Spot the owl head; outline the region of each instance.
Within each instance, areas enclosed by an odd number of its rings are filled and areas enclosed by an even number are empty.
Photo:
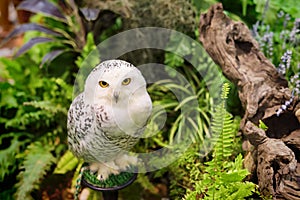
[[[145,124],[151,113],[152,107],[152,103],[146,89],[146,82],[140,71],[130,63],[122,60],[109,60],[101,63],[93,69],[86,80],[84,94],[85,102],[96,107],[100,106],[105,108],[105,112],[109,114],[109,118],[119,127],[121,131],[130,134],[136,133],[138,129],[145,126]]]
[[[140,71],[136,67],[129,63],[125,61],[121,60],[109,60],[101,63],[93,69],[86,80],[84,93],[87,98],[95,103],[101,101],[105,101],[105,103],[118,104],[123,104],[133,95],[137,95],[140,93],[146,92],[146,82]]]

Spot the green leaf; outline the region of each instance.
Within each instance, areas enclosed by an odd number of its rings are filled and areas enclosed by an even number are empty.
[[[236,184],[232,186],[235,189],[227,199],[237,200],[240,199],[242,200],[251,195],[255,192],[255,184],[251,182],[243,182],[241,183],[237,182]]]
[[[16,133],[12,133],[2,134],[0,137],[0,144],[4,146],[8,144],[10,144],[7,148],[1,149],[0,154],[0,181],[2,181],[7,174],[13,173],[18,166],[16,164],[16,155],[20,152],[22,147],[29,142],[29,139],[27,138],[24,139],[24,136],[29,136],[29,134],[23,133]],[[22,137],[23,139],[20,138]]]
[[[248,0],[242,0],[242,12],[243,16],[246,16],[247,12],[247,6]]]
[[[25,155],[25,159],[21,168],[21,171],[18,176],[19,181],[16,185],[17,187],[17,191],[15,195],[17,200],[23,200],[32,199],[30,193],[35,189],[39,189],[39,184],[48,171],[52,165],[56,161],[55,157],[50,153],[55,147],[47,144],[43,144],[37,140],[37,142],[30,144],[27,149],[24,153]]]
[[[55,174],[65,174],[67,172],[75,169],[79,162],[79,161],[70,151],[66,151],[66,153],[62,156],[57,164],[57,165],[54,171]]]
[[[228,183],[235,182],[239,182],[243,181],[244,178],[248,175],[249,175],[249,172],[245,169],[240,169],[238,170],[229,172],[225,174],[226,173],[223,173],[220,179],[220,180],[226,184]]]
[[[87,41],[80,55],[75,62],[78,67],[81,68],[85,66],[95,67],[96,65],[100,63],[100,58],[99,53],[96,49],[96,47],[92,33],[88,33],[87,37]]]
[[[181,57],[177,55],[172,53],[166,52],[165,54],[165,58],[164,63],[171,67],[178,67],[183,65],[184,61],[185,60]],[[168,71],[171,77],[175,77],[176,75],[176,73],[171,71],[172,70],[170,70]],[[169,68],[170,67],[166,67],[166,70],[170,69]]]
[[[224,100],[228,98],[229,90],[230,92],[230,87],[229,83],[225,82],[222,87],[222,91],[221,98]]]
[[[259,120],[259,128],[263,129],[265,132],[268,128],[267,125],[261,120]]]
[[[0,105],[4,105],[8,108],[14,108],[18,107],[18,103],[16,98],[15,97],[15,96],[10,93],[3,95],[0,96]],[[8,90],[10,90],[9,88]]]

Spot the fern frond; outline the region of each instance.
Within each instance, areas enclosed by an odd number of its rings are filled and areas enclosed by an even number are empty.
[[[22,147],[23,146],[29,142],[30,140],[28,139],[30,135],[25,133],[7,133],[9,134],[4,134],[0,136],[0,144],[10,143],[10,146],[7,147],[9,148],[1,149],[0,154],[0,181],[3,181],[4,177],[9,174],[13,172],[14,172],[17,167],[16,162],[16,156],[20,151]],[[27,136],[26,140],[23,136]]]
[[[224,100],[228,98],[229,90],[230,92],[230,87],[229,83],[225,82],[222,87],[222,91],[221,98],[222,99]]]
[[[21,130],[25,130],[27,125],[37,122],[42,121],[43,117],[44,118],[46,118],[49,120],[43,120],[45,122],[43,123],[49,124],[50,122],[51,121],[48,121],[53,118],[53,115],[50,113],[46,111],[42,110],[39,110],[35,112],[30,112],[26,113],[23,111],[18,112],[16,117],[12,119],[7,121],[5,125],[6,128],[10,127],[17,128]]]
[[[28,105],[32,106],[36,108],[40,108],[41,109],[49,112],[55,114],[59,112],[61,112],[65,114],[67,114],[67,108],[62,106],[62,105],[53,104],[51,101],[34,101],[30,102],[24,102],[23,106],[24,105],[28,106]]]
[[[30,144],[25,152],[25,159],[21,168],[21,171],[18,176],[19,181],[16,185],[17,187],[17,191],[15,195],[17,200],[23,200],[32,199],[30,193],[35,189],[39,189],[39,184],[41,180],[46,174],[46,173],[50,168],[52,164],[56,161],[55,157],[50,152],[55,148],[52,146],[43,144],[38,141],[37,142]]]
[[[255,184],[247,182],[243,182],[243,179],[250,173],[245,169],[243,169],[243,159],[241,153],[237,156],[234,162],[229,161],[234,149],[233,145],[235,137],[235,133],[236,129],[234,125],[234,121],[231,114],[226,109],[226,100],[229,93],[229,84],[225,83],[223,86],[221,95],[222,101],[215,109],[215,110],[212,114],[212,122],[211,127],[213,134],[213,141],[215,145],[213,151],[213,159],[206,163],[205,173],[203,175],[202,180],[196,182],[194,191],[188,190],[185,199],[191,199],[196,196],[202,196],[206,199],[243,199],[253,193],[255,189]]]
[[[220,105],[216,106],[215,111],[212,116],[212,118],[213,118],[211,127],[213,134],[213,142],[215,143],[213,155],[214,160],[217,165],[221,164],[228,159],[228,157],[232,155],[233,147],[232,149],[232,144],[234,141],[234,132],[233,119],[231,114],[227,112],[226,107],[225,108],[227,96],[229,92],[229,84],[225,82],[222,88],[222,93],[221,95],[222,101]]]

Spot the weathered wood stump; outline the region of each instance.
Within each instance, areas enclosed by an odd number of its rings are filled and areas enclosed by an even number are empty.
[[[240,127],[241,131],[247,140],[253,145],[246,158],[245,166],[252,172],[252,179],[256,179],[262,194],[266,196],[271,196],[275,199],[300,199],[300,124],[297,118],[300,114],[300,105],[299,98],[295,97],[289,107],[284,112],[277,116],[276,112],[284,102],[290,100],[292,94],[288,87],[288,82],[279,74],[274,66],[263,54],[260,50],[258,44],[252,36],[246,25],[241,22],[234,22],[224,14],[222,4],[219,3],[212,6],[207,13],[201,15],[199,28],[200,34],[199,38],[202,44],[215,63],[220,66],[224,75],[238,87],[240,99],[245,112]],[[261,119],[269,128],[265,131],[257,127]]]

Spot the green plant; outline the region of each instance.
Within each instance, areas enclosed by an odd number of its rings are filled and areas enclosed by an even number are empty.
[[[269,24],[263,23],[259,21],[253,26],[253,32],[256,39],[259,42],[260,48],[264,53],[269,60],[277,67],[279,73],[283,75],[289,82],[290,88],[295,89],[295,94],[299,94],[300,83],[299,78],[299,72],[300,61],[299,57],[300,43],[300,18],[294,18],[288,13],[281,11],[277,14],[277,21],[273,26]]]
[[[37,13],[31,18],[32,22],[18,26],[1,42],[4,43],[17,35],[27,32],[31,32],[34,31],[34,33],[30,34],[30,38],[17,52],[15,56],[17,57],[24,53],[37,44],[46,43],[52,43],[42,50],[43,55],[38,54],[34,55],[40,65],[48,64],[60,56],[77,56],[81,51],[86,42],[86,30],[82,21],[79,10],[73,0],[65,1],[60,1],[60,3],[53,4],[53,2],[47,1],[38,1],[40,2],[26,0],[19,4],[18,9],[23,10],[27,10],[33,13]]]
[[[118,14],[100,13],[99,17],[110,16],[109,22],[104,25],[98,35],[93,34],[86,26],[90,21],[83,25],[81,21],[86,20],[81,11],[72,0],[64,1],[50,1],[43,1],[44,5],[54,9],[38,9],[30,0],[28,5],[19,8],[30,9],[35,13],[40,12],[31,18],[32,23],[20,26],[8,38],[25,32],[25,39],[26,43],[21,49],[14,60],[0,58],[0,108],[1,112],[0,121],[0,126],[3,131],[0,136],[1,145],[0,158],[0,169],[1,186],[0,199],[12,199],[14,192],[17,199],[38,199],[44,190],[43,183],[52,176],[61,174],[65,177],[71,172],[70,179],[74,188],[82,163],[67,150],[66,127],[66,119],[67,111],[72,99],[72,88],[76,71],[84,65],[84,61],[92,50],[96,48],[94,42],[96,36],[100,42],[123,28],[136,26],[135,22],[141,25],[157,23],[152,17],[158,20],[161,27],[174,28],[187,32],[197,39],[198,35],[193,33],[194,27],[194,9],[189,9],[191,5],[181,0],[176,3],[169,1],[157,1],[149,8],[152,12],[139,12],[128,7],[116,6],[121,1],[111,1],[106,8]],[[204,52],[199,52],[191,59],[197,64],[195,70],[184,58],[190,56],[194,50],[193,44],[171,38],[168,47],[169,52],[179,51],[184,59],[167,52],[162,54],[163,62],[175,70],[166,70],[170,77],[174,76],[176,70],[183,75],[176,83],[166,80],[150,85],[149,90],[154,104],[157,108],[154,114],[152,126],[157,126],[157,122],[164,118],[161,108],[166,109],[167,119],[165,124],[155,136],[142,140],[136,147],[137,152],[149,152],[164,147],[168,148],[181,139],[185,133],[193,142],[181,158],[170,166],[153,173],[156,179],[163,179],[167,176],[170,180],[170,192],[172,197],[182,197],[187,191],[187,195],[198,194],[194,188],[199,179],[203,179],[203,173],[208,174],[208,167],[201,162],[208,160],[209,148],[205,149],[202,142],[211,136],[209,128],[213,99],[218,87],[209,91],[206,87],[206,81],[212,82],[221,78],[212,73],[206,73],[205,77],[199,76],[199,71],[205,69],[210,72],[209,67],[213,67],[214,63]],[[137,182],[140,188],[149,189],[153,194],[157,189],[147,174],[139,176]],[[148,3],[138,2],[133,6],[144,11],[148,11]],[[228,164],[227,169],[240,168],[241,160],[239,155],[235,164]],[[156,6],[173,8],[171,16],[162,9],[157,10]],[[88,64],[91,69],[99,60],[97,54]],[[181,101],[172,93],[171,89],[183,94]],[[189,106],[191,102],[197,102],[197,109],[193,110]],[[129,13],[133,11],[133,19],[128,19]],[[189,113],[194,113],[195,118],[187,117]],[[234,138],[234,146],[238,146],[239,142]],[[182,21],[181,17],[188,14],[188,18]],[[223,144],[229,141],[225,134]],[[128,16],[123,13],[124,9],[129,12]],[[186,113],[180,112],[183,107]],[[201,7],[197,2],[192,2]],[[78,79],[81,83],[85,80]],[[102,1],[98,4],[104,5]],[[55,187],[56,182],[51,185]]]
[[[31,192],[35,189],[40,189],[40,181],[47,173],[51,168],[52,164],[56,162],[56,158],[54,156],[51,152],[55,149],[55,145],[47,143],[49,141],[41,141],[39,140],[33,143],[31,143],[26,149],[22,156],[24,159],[23,163],[21,167],[21,171],[18,176],[19,181],[16,186],[17,188],[16,195],[16,199],[28,199]]]
[[[69,105],[72,95],[72,87],[61,78],[52,77],[48,79],[39,68],[39,64],[28,58],[22,56],[14,60],[10,60],[5,58],[0,58],[0,65],[7,81],[0,82],[0,86],[2,91],[0,97],[0,107],[1,111],[0,124],[3,130],[0,137],[1,143],[1,177],[1,187],[5,188],[3,184],[17,175],[18,183],[15,185],[16,189],[16,199],[29,199],[32,191],[38,189],[41,182],[45,176],[50,170],[53,164],[57,162],[57,157],[66,149],[65,140],[67,105]],[[6,192],[6,197],[13,195],[8,195]]]
[[[223,100],[222,104],[216,106],[215,111],[212,115],[213,119],[212,126],[214,148],[213,149],[212,160],[205,163],[204,172],[201,176],[200,180],[196,180],[194,183],[193,189],[188,189],[184,199],[243,199],[252,194],[255,190],[255,184],[248,182],[243,182],[243,179],[250,173],[245,169],[243,169],[243,161],[241,153],[237,155],[234,161],[230,161],[233,154],[232,142],[233,144],[235,135],[232,117],[226,110],[225,105],[229,89],[228,83],[224,83],[221,97]]]
[[[281,11],[288,13],[293,18],[299,18],[300,16],[297,8],[300,7],[299,2],[295,2],[292,0],[282,1],[284,0],[240,0],[236,1],[230,0],[220,0],[222,3],[226,11],[237,15],[249,25],[253,24],[257,21],[262,21],[267,24],[269,24],[273,27],[275,27],[277,22],[276,14]]]

